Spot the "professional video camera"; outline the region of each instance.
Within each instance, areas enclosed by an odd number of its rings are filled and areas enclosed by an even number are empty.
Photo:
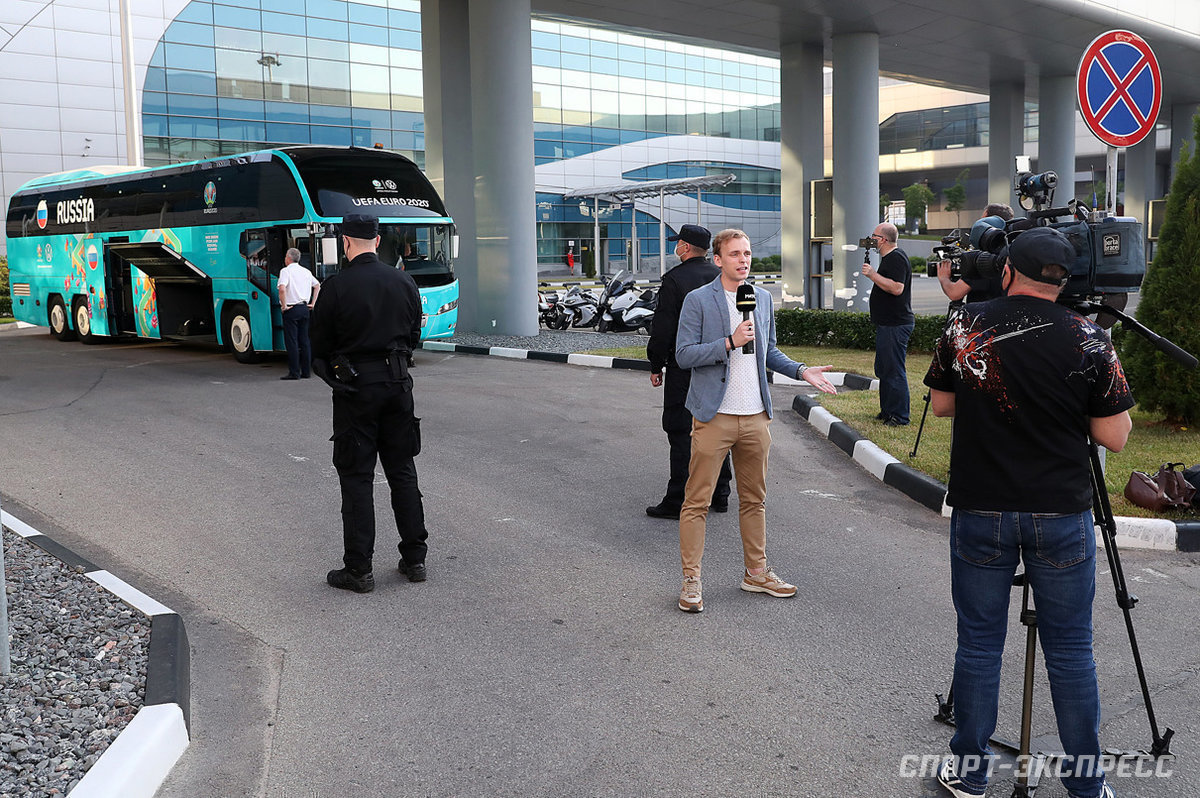
[[[937,277],[938,262],[945,260],[951,261],[951,279],[973,279],[993,276],[1001,271],[1006,255],[1004,248],[1004,220],[997,216],[989,216],[977,221],[967,234],[957,229],[941,239],[941,245],[933,247],[927,266],[928,277]],[[995,252],[981,245],[981,241],[988,232],[999,235],[1001,248]],[[987,238],[987,246],[994,246],[994,235]]]
[[[1058,178],[1055,172],[1031,173],[1026,169],[1016,173],[1015,188],[1021,207],[1027,211],[1026,217],[1003,221],[998,217],[984,217],[972,226],[968,243],[958,231],[943,239],[943,246],[933,248],[929,276],[936,276],[936,260],[950,259],[952,276],[969,279],[994,277],[1000,273],[1007,257],[1007,244],[1023,231],[1038,226],[1052,227],[1065,235],[1077,252],[1075,263],[1062,265],[1069,269],[1068,281],[1059,299],[1060,303],[1075,306],[1096,300],[1105,295],[1124,294],[1139,289],[1145,273],[1144,241],[1141,222],[1131,217],[1104,216],[1074,199],[1062,207],[1053,207],[1053,197]]]

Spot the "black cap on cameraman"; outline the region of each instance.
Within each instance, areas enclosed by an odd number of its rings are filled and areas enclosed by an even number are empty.
[[[344,217],[340,230],[342,235],[352,238],[366,240],[373,240],[379,235],[379,222],[377,217],[367,214],[349,214]]]
[[[668,241],[677,241],[682,240],[691,245],[706,250],[710,247],[712,235],[708,229],[698,225],[684,224],[679,229],[679,234],[667,238]]]
[[[1022,232],[1014,237],[1008,246],[1008,262],[1013,268],[1029,278],[1039,282],[1055,285],[1064,284],[1065,280],[1053,279],[1042,274],[1043,268],[1049,265],[1058,265],[1069,273],[1077,257],[1075,249],[1066,236],[1057,230],[1049,227],[1037,227]]]

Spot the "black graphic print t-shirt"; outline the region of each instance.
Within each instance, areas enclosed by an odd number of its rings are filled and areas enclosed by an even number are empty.
[[[1072,513],[1091,508],[1092,496],[1088,443],[1089,417],[1113,416],[1134,404],[1123,370],[1105,333],[1089,319],[1051,301],[1028,296],[1014,296],[966,306],[956,311],[937,345],[932,363],[924,380],[927,387],[956,394],[948,504],[967,510]]]

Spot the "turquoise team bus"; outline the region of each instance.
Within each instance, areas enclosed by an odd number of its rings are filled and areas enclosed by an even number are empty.
[[[396,153],[373,149],[296,146],[156,168],[103,167],[53,174],[27,182],[10,199],[6,227],[13,313],[18,320],[48,327],[56,338],[90,343],[116,336],[222,344],[241,362],[254,362],[259,353],[284,350],[277,281],[286,250],[293,247],[320,281],[338,272],[344,260],[337,228],[345,214],[370,213],[380,218],[379,258],[407,271],[419,286],[422,305],[422,340],[452,336],[457,322],[458,284],[452,267],[457,241],[453,223],[432,185],[412,161]]]

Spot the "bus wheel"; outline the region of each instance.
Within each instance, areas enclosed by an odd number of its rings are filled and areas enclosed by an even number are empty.
[[[49,300],[48,321],[52,335],[62,342],[76,339],[76,333],[68,326],[68,314],[63,300],[59,296],[54,296]]]
[[[73,302],[73,317],[75,321],[75,328],[81,342],[85,344],[93,344],[97,342],[96,336],[92,334],[91,327],[91,316],[87,301],[82,298],[76,298]]]
[[[247,308],[241,305],[236,305],[224,312],[224,323],[225,339],[236,360],[242,363],[255,363],[258,359],[258,355],[253,348],[251,327]]]

